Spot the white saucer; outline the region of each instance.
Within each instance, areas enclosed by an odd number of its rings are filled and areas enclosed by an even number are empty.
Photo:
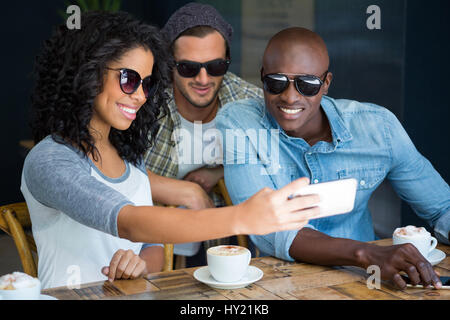
[[[431,251],[428,256],[427,259],[433,266],[439,263],[445,259],[446,258],[446,254],[442,251],[438,249],[435,249]]]
[[[263,271],[258,268],[253,266],[249,266],[247,272],[242,279],[236,282],[229,283],[219,282],[214,279],[211,275],[207,266],[199,268],[195,271],[193,275],[195,279],[210,286],[214,288],[221,289],[233,289],[242,288],[261,279],[263,275]]]
[[[41,294],[40,297],[39,301],[40,300],[59,300],[55,297],[43,294]]]

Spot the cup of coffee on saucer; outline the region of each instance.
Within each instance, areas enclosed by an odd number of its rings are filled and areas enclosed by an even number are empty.
[[[236,282],[242,279],[246,273],[251,259],[251,254],[248,249],[240,246],[230,245],[222,245],[209,248],[207,251],[207,262],[209,271],[214,279],[220,282],[230,283],[231,282]]]
[[[436,248],[437,244],[437,239],[431,236],[431,234],[423,227],[418,227],[410,225],[409,226],[398,228],[394,231],[393,236],[393,245],[409,243],[413,244],[424,257],[428,259],[431,252]]]
[[[193,275],[195,279],[211,287],[219,289],[224,289],[228,290],[233,289],[243,288],[259,280],[263,277],[263,271],[257,267],[249,265],[251,258],[251,254],[248,249],[240,246],[230,245],[223,245],[209,248],[206,253],[207,257],[207,266],[201,267],[196,270]]]
[[[40,280],[29,275],[21,272],[14,272],[0,277],[0,299],[9,300],[39,300],[40,298],[41,285]]]

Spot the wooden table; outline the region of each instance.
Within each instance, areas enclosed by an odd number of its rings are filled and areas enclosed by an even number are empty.
[[[387,282],[382,281],[380,289],[367,289],[367,279],[372,275],[366,273],[364,269],[353,267],[337,267],[333,268],[302,263],[288,262],[271,257],[252,258],[251,264],[261,269],[264,273],[263,278],[245,288],[230,290],[214,289],[198,281],[193,277],[193,273],[198,267],[151,274],[145,279],[115,281],[111,283],[107,281],[86,284],[77,289],[70,290],[65,287],[44,290],[43,293],[65,300],[90,300],[94,299],[141,300],[234,300],[371,300],[375,299],[390,300],[410,300],[439,299],[450,300],[450,290],[416,289],[398,290]],[[443,276],[450,276],[450,246],[438,245],[438,248],[446,253],[446,259],[434,268]],[[392,243],[391,238],[374,242],[379,245],[388,245]]]

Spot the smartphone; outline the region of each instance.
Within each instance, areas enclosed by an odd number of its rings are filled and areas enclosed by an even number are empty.
[[[450,289],[450,277],[446,276],[439,277],[439,278],[442,284],[442,288],[440,289]],[[401,275],[402,279],[406,282],[407,286],[407,287],[414,288],[423,288],[423,285],[415,285],[417,286],[412,285],[410,280],[408,276],[404,275]]]
[[[320,201],[317,206],[319,207],[321,211],[320,215],[314,218],[315,219],[351,212],[353,210],[356,194],[357,184],[357,180],[353,178],[348,179],[344,179],[308,185],[308,186],[302,188],[297,192],[291,196],[291,198],[304,195],[316,194],[320,196]]]

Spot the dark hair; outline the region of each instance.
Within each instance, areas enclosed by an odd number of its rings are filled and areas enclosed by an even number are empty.
[[[216,31],[220,33],[224,39],[225,44],[226,48],[226,57],[230,59],[230,48],[228,43],[221,33],[217,30],[210,26],[204,25],[199,25],[201,26],[196,26],[188,29],[179,34],[177,38],[175,39],[171,45],[171,51],[173,56],[174,54],[174,47],[175,41],[179,38],[183,36],[192,36],[202,38]]]
[[[32,116],[31,125],[35,144],[48,135],[61,138],[67,143],[77,147],[86,155],[91,154],[95,160],[98,153],[88,127],[93,114],[94,98],[103,91],[103,77],[110,62],[118,60],[127,52],[138,47],[150,49],[154,57],[154,65],[152,73],[160,83],[154,96],[148,99],[140,109],[136,118],[128,129],[123,131],[111,128],[109,140],[118,151],[120,157],[134,164],[138,164],[146,150],[151,146],[159,127],[158,116],[167,113],[167,95],[163,92],[169,82],[168,66],[165,60],[167,53],[167,45],[162,39],[158,29],[137,20],[127,13],[90,12],[81,14],[81,30],[69,30],[66,25],[58,26],[49,40],[45,41],[42,51],[36,60],[35,70],[36,82],[32,98]]]

